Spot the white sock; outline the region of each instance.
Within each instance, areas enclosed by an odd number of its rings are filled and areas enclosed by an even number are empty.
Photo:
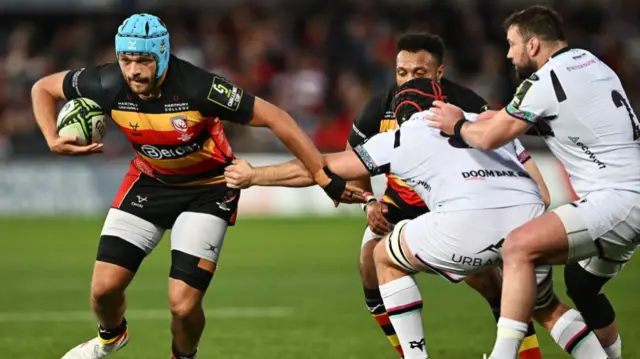
[[[595,335],[587,326],[580,313],[574,309],[570,309],[561,316],[551,330],[551,335],[558,345],[566,352],[576,359],[608,359],[607,355]]]
[[[518,357],[519,349],[528,329],[528,323],[521,322],[501,317],[498,322],[497,338],[492,352],[489,359],[514,359]]]
[[[616,340],[613,344],[608,347],[604,348],[604,349],[606,353],[610,359],[622,359],[621,343],[621,339],[619,335],[618,336]]]
[[[382,285],[379,287],[382,298],[392,325],[396,332],[398,339],[403,350],[405,359],[426,359],[428,357],[422,325],[422,318],[421,314],[422,304],[421,294],[413,277],[409,276],[405,276]]]

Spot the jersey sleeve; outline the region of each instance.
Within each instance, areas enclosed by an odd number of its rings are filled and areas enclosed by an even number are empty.
[[[183,85],[191,87],[191,95],[199,106],[198,111],[205,116],[217,117],[223,120],[242,124],[246,124],[252,119],[255,101],[255,96],[245,91],[230,81],[221,76],[209,72],[191,65],[183,71],[183,81],[187,82]]]
[[[399,142],[400,130],[396,129],[395,131],[390,131],[377,134],[370,138],[365,142],[354,147],[353,150],[372,176],[383,174],[391,173],[391,167],[392,159],[395,154],[395,149],[399,147]]]
[[[531,157],[529,151],[528,151],[517,138],[513,142],[514,144],[516,155],[520,163],[523,164],[532,158]]]
[[[65,76],[63,82],[63,92],[66,99],[70,100],[78,98],[88,98],[96,102],[104,109],[109,109],[112,105],[113,100],[124,84],[118,64],[113,63],[90,68],[83,68],[69,71]]]
[[[527,122],[533,124],[539,120],[557,115],[557,102],[552,87],[545,79],[541,79],[536,74],[530,78],[523,81],[518,88],[513,98],[506,108],[506,112],[510,115],[516,118]]]
[[[384,115],[386,110],[385,106],[383,106],[383,98],[379,95],[371,98],[365,105],[354,121],[351,131],[348,138],[348,142],[352,148],[354,148],[378,133],[380,128],[380,122]]]

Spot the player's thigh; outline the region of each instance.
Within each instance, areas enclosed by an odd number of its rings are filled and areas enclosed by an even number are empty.
[[[178,216],[171,233],[171,250],[172,260],[170,274],[170,300],[172,307],[183,306],[185,302],[194,304],[207,289],[213,277],[223,245],[228,225],[227,221],[211,214],[191,212],[184,212]]]
[[[171,234],[172,262],[170,277],[200,292],[204,293],[207,289],[215,272],[228,226],[234,224],[239,198],[239,191],[229,190],[222,186],[208,186],[193,190],[200,191],[192,197],[192,201],[187,207],[186,211],[179,215],[173,227]],[[183,285],[176,282],[173,287]]]
[[[594,257],[600,257],[603,261],[584,261],[584,267],[589,267],[588,271],[596,273],[600,272],[605,276],[615,275],[620,269],[615,263],[623,264],[630,259],[638,243],[640,231],[640,196],[633,193],[614,191],[592,192],[581,200],[559,207],[553,211],[563,224],[568,242],[568,261],[573,262],[585,260]]]
[[[585,259],[578,262],[579,266],[589,273],[604,279],[609,279],[617,276],[634,254],[636,247],[632,247],[615,251],[616,254],[614,258],[609,258],[605,256],[596,256]]]
[[[122,290],[128,285],[144,259],[158,244],[164,232],[162,228],[136,216],[118,209],[112,208],[108,213],[102,229],[97,252],[92,281],[92,291],[95,296],[116,290]]]
[[[369,283],[368,287],[377,286],[377,275],[374,260],[374,249],[383,236],[373,233],[368,225],[363,234],[360,252],[359,265],[362,280],[366,287]]]

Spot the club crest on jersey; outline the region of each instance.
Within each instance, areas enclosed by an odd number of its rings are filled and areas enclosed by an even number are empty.
[[[175,117],[172,117],[170,120],[174,128],[177,132],[181,134],[182,135],[178,138],[184,142],[189,141],[192,137],[192,135],[188,133],[188,131],[189,127],[185,116],[179,116]]]

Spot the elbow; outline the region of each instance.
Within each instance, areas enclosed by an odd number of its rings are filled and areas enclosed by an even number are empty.
[[[31,89],[31,94],[33,98],[34,96],[34,95],[42,91],[44,88],[43,82],[44,78],[40,79],[34,83]]]
[[[46,94],[55,99],[62,99],[62,94],[56,94],[60,91],[52,91],[52,88],[54,79],[50,75],[40,79],[34,83],[31,89],[31,94],[32,98],[42,94]]]

